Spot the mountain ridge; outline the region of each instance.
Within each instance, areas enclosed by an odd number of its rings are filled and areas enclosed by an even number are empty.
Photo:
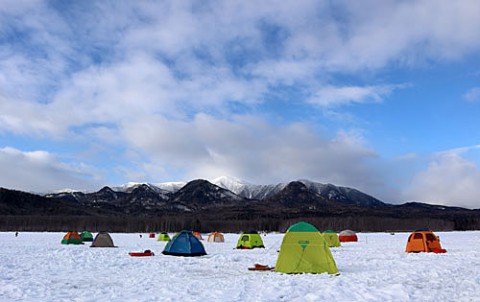
[[[212,182],[202,179],[193,180],[180,187],[179,182],[161,187],[148,183],[135,183],[113,188],[106,186],[95,192],[88,193],[76,192],[51,193],[43,196],[5,189],[0,189],[0,229],[11,229],[15,226],[25,229],[47,229],[54,230],[70,225],[83,228],[87,225],[123,231],[155,228],[172,230],[185,229],[220,229],[238,231],[250,228],[281,231],[288,222],[301,220],[314,221],[331,229],[349,228],[375,231],[384,230],[400,230],[420,228],[433,228],[445,230],[457,230],[480,229],[480,210],[474,210],[413,202],[397,205],[388,204],[356,189],[312,182],[307,180],[300,180],[272,185],[254,185],[222,178]],[[231,187],[237,194],[223,187]],[[260,198],[255,199],[242,196],[255,196]]]
[[[228,190],[237,195],[246,199],[263,200],[268,198],[284,189],[290,182],[262,185],[249,183],[234,177],[222,176],[207,181],[221,188]],[[365,203],[369,203],[376,206],[381,206],[386,203],[372,196],[354,188],[332,185],[334,184],[325,184],[305,179],[294,180],[301,182],[324,197],[331,200],[336,200],[342,202],[347,202],[352,198],[359,198]],[[176,182],[150,183],[132,182],[117,186],[111,186],[112,189],[119,192],[130,192],[136,187],[143,185],[147,185],[158,190],[167,191],[174,194],[190,182],[178,181]],[[67,193],[73,193],[70,189]]]

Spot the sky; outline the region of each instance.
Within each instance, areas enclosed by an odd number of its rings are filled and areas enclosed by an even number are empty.
[[[389,203],[415,201],[480,209],[480,1],[415,1],[368,0],[362,1],[236,1],[31,1],[3,0],[0,8],[0,187],[34,192],[49,192],[66,188],[93,192],[106,185],[117,185],[129,182],[165,182],[215,178],[226,174],[255,184],[270,184],[302,179],[356,188]]]

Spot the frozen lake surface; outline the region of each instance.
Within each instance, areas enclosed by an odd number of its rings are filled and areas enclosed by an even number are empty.
[[[340,248],[331,249],[341,275],[335,276],[324,274],[309,274],[289,275],[272,272],[253,272],[246,269],[257,263],[275,266],[283,234],[262,235],[266,248],[251,250],[235,250],[238,234],[225,234],[225,243],[210,243],[203,240],[208,256],[187,258],[161,255],[165,243],[148,238],[147,234],[111,234],[117,248],[90,248],[90,242],[83,245],[60,245],[64,233],[20,233],[17,238],[12,232],[0,233],[0,301],[245,301],[480,301],[480,232],[435,232],[441,239],[442,247],[449,251],[445,254],[422,253],[408,254],[404,252],[409,233],[358,233],[359,243],[344,243]],[[147,250],[151,250],[157,254],[153,257],[130,257],[127,252]]]

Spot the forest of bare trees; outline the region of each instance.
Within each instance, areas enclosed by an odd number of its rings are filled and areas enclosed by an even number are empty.
[[[337,231],[345,229],[351,229],[359,231],[379,232],[384,231],[411,231],[417,229],[429,229],[441,231],[480,229],[480,220],[476,217],[452,219],[452,220],[433,218],[398,218],[371,216],[350,216],[275,218],[237,219],[226,219],[188,215],[167,215],[155,217],[106,217],[84,216],[0,216],[0,231],[69,231],[74,230],[79,231],[88,230],[94,232],[102,231],[117,232],[159,232],[164,231],[173,232],[185,229],[203,232],[219,231],[226,232],[242,232],[250,229],[259,230],[284,232],[291,225],[299,221],[306,221],[311,223],[321,230],[331,229]]]

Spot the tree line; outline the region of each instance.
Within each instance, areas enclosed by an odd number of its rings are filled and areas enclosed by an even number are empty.
[[[126,216],[52,216],[32,215],[28,216],[14,215],[8,215],[0,216],[0,231],[63,231],[61,232],[87,230],[93,232],[105,231],[112,232],[125,232],[129,233],[136,232],[144,233],[157,232],[176,232],[184,229],[205,232],[219,231],[224,232],[240,232],[251,230],[274,232],[285,232],[291,224],[301,221],[305,221],[315,225],[321,232],[328,229],[336,231],[347,229],[366,232],[403,231],[412,231],[418,229],[429,229],[437,231],[470,230],[480,229],[480,218],[476,216],[447,219],[433,218],[402,218],[371,216],[351,216],[301,217],[256,217],[250,220],[244,217],[224,219],[220,215],[210,216],[190,214],[192,215],[161,215],[153,217],[147,216],[130,217]]]

